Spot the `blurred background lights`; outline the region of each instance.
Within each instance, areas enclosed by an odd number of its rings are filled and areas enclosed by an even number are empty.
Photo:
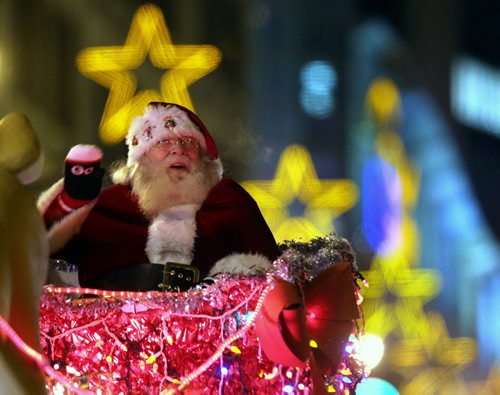
[[[335,106],[334,92],[337,84],[337,72],[331,63],[327,61],[314,60],[307,63],[301,68],[300,73],[301,90],[300,91],[300,103],[305,113],[314,118],[320,119],[324,119],[331,115]]]
[[[379,124],[384,124],[399,116],[400,108],[400,96],[398,88],[393,80],[386,78],[378,78],[371,83],[367,93],[366,104],[373,115]]]
[[[387,255],[393,252],[396,247],[400,244],[401,240],[402,202],[402,188],[401,181],[395,169],[387,162],[377,157],[367,160],[363,170],[362,181],[362,203],[363,229],[364,235],[371,249],[381,255]]]
[[[9,78],[13,77],[12,76],[12,68],[9,64],[8,53],[4,50],[5,49],[0,47],[0,85],[3,89],[7,89],[9,86],[10,82]]]
[[[308,150],[302,145],[293,144],[287,147],[282,153],[276,168],[274,179],[270,181],[266,180],[251,180],[242,182],[243,187],[250,193],[257,202],[276,239],[280,241],[294,239],[308,240],[314,237],[330,233],[333,229],[333,220],[350,209],[358,200],[359,191],[357,185],[347,179],[322,179],[318,178],[314,164]],[[306,206],[303,216],[290,215],[289,206],[293,205],[294,200],[298,200]]]
[[[110,144],[117,144],[125,137],[131,118],[141,113],[146,104],[152,101],[162,101],[178,103],[188,108],[193,109],[188,87],[218,67],[221,60],[221,52],[217,47],[210,45],[174,45],[160,7],[152,4],[146,4],[138,8],[132,20],[127,38],[123,46],[111,46],[89,47],[79,52],[76,61],[77,67],[82,74],[110,90],[100,125],[100,135],[103,142]],[[160,91],[149,89],[137,91],[137,77],[133,71],[144,63],[147,55],[153,66],[163,72],[160,84]]]
[[[54,395],[64,395],[65,391],[65,389],[63,385],[57,382],[57,383],[54,384],[54,386],[52,386],[51,390]]]
[[[378,336],[371,334],[366,334],[361,336],[358,348],[359,355],[359,359],[366,363],[368,369],[373,369],[381,360],[384,354],[385,347],[382,339]]]
[[[195,108],[217,141],[223,160],[235,181],[246,180],[278,242],[293,239],[307,240],[334,231],[353,243],[359,267],[366,275],[371,287],[363,291],[366,331],[383,337],[386,355],[372,373],[388,380],[403,393],[445,393],[442,383],[457,389],[446,393],[474,394],[493,393],[489,370],[500,365],[500,311],[500,194],[497,172],[500,148],[500,13],[488,12],[492,0],[430,2],[362,1],[273,2],[268,0],[207,2],[146,2],[115,1],[117,8],[96,0],[82,2],[18,0],[0,2],[0,80],[2,113],[21,110],[27,114],[42,142],[47,160],[42,179],[31,188],[38,194],[60,177],[60,166],[72,144],[90,143],[102,146],[107,165],[124,156],[126,148],[122,141],[125,121],[151,99],[182,102]],[[289,383],[297,394],[300,383],[290,379],[280,370],[262,370],[261,377],[280,392]],[[356,393],[397,393],[385,381],[369,378]],[[118,364],[117,353],[96,354],[91,363]],[[224,360],[215,369],[226,385],[233,371]],[[227,349],[228,359],[240,359],[237,349]],[[149,348],[141,362],[147,371],[156,363],[148,364]],[[249,322],[253,314],[241,311],[241,324]],[[175,348],[176,338],[169,333],[164,342]],[[207,63],[217,68],[201,77]],[[441,23],[427,23],[433,11]],[[65,374],[67,363],[60,362],[57,371]],[[445,357],[435,350],[436,343],[447,352]],[[98,131],[113,145],[102,144]],[[226,376],[220,373],[224,363],[230,369]],[[472,380],[485,388],[471,390]],[[103,339],[91,341],[93,352]],[[477,340],[477,356],[470,351]]]
[[[373,377],[374,378],[370,377],[360,383],[357,388],[356,393],[358,395],[399,395],[398,390],[391,384],[385,380]]]
[[[474,127],[500,137],[500,71],[471,58],[462,57],[456,60],[454,63],[451,75],[451,96],[452,110],[456,118],[463,123],[469,126]]]

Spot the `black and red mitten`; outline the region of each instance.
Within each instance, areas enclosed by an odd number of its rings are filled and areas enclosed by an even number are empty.
[[[101,166],[102,156],[101,150],[95,146],[91,145],[75,145],[68,153],[65,160],[63,202],[68,203],[70,207],[76,208],[71,200],[80,201],[75,205],[79,206],[97,198],[100,192],[102,185],[102,181],[104,174],[104,170]],[[69,197],[68,202],[64,201],[66,197]]]
[[[95,146],[91,145],[75,145],[68,153],[65,160],[64,179],[63,191],[49,204],[43,215],[47,226],[49,227],[54,223],[60,220],[73,211],[95,200],[99,195],[101,189],[104,170],[101,166],[102,156],[101,150]]]

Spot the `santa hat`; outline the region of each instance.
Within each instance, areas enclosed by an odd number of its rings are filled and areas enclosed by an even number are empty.
[[[128,147],[128,157],[127,164],[130,166],[134,164],[152,147],[163,139],[181,137],[190,137],[195,139],[203,150],[213,162],[220,159],[215,143],[204,124],[193,112],[186,108],[177,104],[160,102],[150,102],[147,107],[144,114],[133,119],[126,137],[126,143]]]

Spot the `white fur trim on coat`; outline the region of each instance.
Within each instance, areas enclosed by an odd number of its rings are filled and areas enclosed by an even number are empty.
[[[64,180],[65,179],[61,178],[47,190],[41,193],[37,201],[37,207],[40,213],[44,215],[46,211],[52,202],[62,193],[64,186]]]
[[[52,226],[48,232],[49,246],[50,255],[63,247],[80,230],[81,226],[96,203],[97,199],[81,207],[70,212]],[[37,202],[37,207],[42,216],[43,216],[50,205],[63,191],[64,183],[64,179],[61,179],[47,190],[41,194]]]
[[[163,264],[167,262],[173,262],[190,265],[193,256],[194,239],[196,235],[196,226],[195,217],[200,205],[189,204],[172,207],[164,211],[155,217],[149,227],[147,244],[145,250],[150,262],[158,264]]]
[[[222,272],[233,274],[249,275],[262,273],[270,269],[272,265],[271,260],[264,256],[259,254],[250,254],[236,253],[227,256],[217,261],[209,271],[209,277]]]

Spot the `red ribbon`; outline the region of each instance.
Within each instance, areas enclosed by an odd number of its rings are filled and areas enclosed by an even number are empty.
[[[277,278],[275,286],[268,294],[256,322],[256,330],[263,351],[270,360],[284,365],[305,368],[309,361],[315,394],[322,394],[326,392],[321,375],[335,375],[342,357],[345,344],[355,325],[355,320],[359,318],[359,310],[356,301],[356,293],[350,262],[344,262],[325,270],[303,287],[303,297],[301,297],[299,288],[295,285]],[[309,346],[312,339],[315,343],[314,347]]]

